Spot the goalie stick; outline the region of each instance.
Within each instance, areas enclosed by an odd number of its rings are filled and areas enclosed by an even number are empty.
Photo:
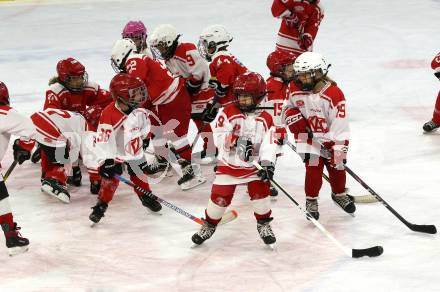
[[[358,195],[360,196],[346,195],[348,196],[356,203],[374,203],[379,201],[372,195]],[[286,145],[287,145],[296,153],[297,153],[296,146],[286,140]],[[330,182],[329,177],[324,173],[323,172],[322,176],[328,183]]]
[[[116,178],[126,184],[147,195],[151,198],[157,201],[173,210],[178,213],[192,220],[201,225],[205,224],[202,219],[195,216],[189,213],[175,205],[155,195],[150,192],[148,192],[139,186],[136,185],[126,178],[119,175],[115,175]],[[237,218],[238,214],[237,210],[232,210],[225,213],[222,218],[219,224],[225,224]]]
[[[437,232],[435,225],[420,225],[411,223],[403,217],[393,208],[378,194],[372,189],[353,171],[346,165],[344,165],[346,171],[360,184],[369,192],[380,202],[396,217],[411,230],[417,232],[432,234],[436,234]],[[328,155],[331,152],[326,148],[318,141],[315,138],[314,141],[318,143],[323,151],[327,152]]]
[[[363,249],[352,249],[341,244],[330,232],[325,229],[325,227],[312,217],[312,216],[307,210],[302,208],[291,195],[272,178],[270,181],[279,189],[296,205],[298,209],[306,215],[315,226],[344,252],[348,256],[354,258],[359,258],[365,256],[371,257],[375,257],[380,256],[383,252],[383,246],[375,246]],[[257,169],[261,170],[263,169],[259,163],[253,160],[253,163]]]

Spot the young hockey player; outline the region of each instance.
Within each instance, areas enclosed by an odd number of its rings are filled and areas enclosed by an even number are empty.
[[[8,89],[4,83],[0,81],[0,160],[3,158],[9,144],[10,136],[13,135],[19,136],[25,139],[29,139],[33,137],[35,129],[29,119],[21,115],[16,111],[10,107],[9,96]],[[19,232],[20,228],[14,220],[9,200],[9,194],[2,175],[0,175],[0,225],[4,233],[6,240],[6,246],[10,255],[14,255],[28,250],[29,240],[21,236]],[[14,155],[14,159],[20,164],[31,157],[30,152],[35,144],[17,139],[14,143],[13,147]]]
[[[426,132],[430,132],[440,127],[440,90],[439,92],[436,101],[432,119],[424,124],[422,129]],[[434,71],[434,75],[440,80],[440,53],[438,53],[434,58],[431,63],[431,66]]]
[[[237,76],[248,71],[246,67],[234,56],[228,51],[228,47],[232,39],[232,37],[223,25],[213,25],[204,29],[199,38],[198,48],[200,55],[210,62],[209,69],[210,67],[211,78],[209,82],[211,87],[215,89],[215,96],[213,101],[208,104],[202,115],[202,119],[206,122],[210,122],[214,120],[217,114],[219,107],[224,107],[234,102],[234,97],[232,93],[232,86]]]
[[[226,209],[231,203],[237,185],[246,185],[254,211],[257,222],[257,230],[264,243],[269,245],[275,243],[276,239],[270,225],[272,219],[269,198],[269,180],[273,175],[274,168],[273,164],[276,154],[276,148],[273,142],[274,127],[271,115],[264,111],[256,111],[256,107],[266,94],[266,85],[262,76],[257,73],[251,72],[237,76],[232,89],[235,101],[224,108],[218,118],[214,132],[217,138],[219,153],[219,157],[216,169],[216,176],[212,187],[211,196],[205,211],[205,222],[199,231],[192,236],[192,241],[196,244],[201,244],[212,236]],[[252,164],[253,159],[259,161],[265,170],[260,171]]]
[[[121,34],[122,38],[126,38],[130,39],[135,43],[136,47],[136,53],[148,55],[149,57],[153,57],[151,52],[148,47],[147,42],[147,30],[143,22],[141,21],[129,21],[125,26]]]
[[[288,51],[297,55],[297,56],[306,51],[312,51],[313,43],[316,37],[320,23],[324,15],[322,10],[319,4],[319,0],[274,0],[271,8],[273,17],[282,19],[276,42],[276,49]]]
[[[86,120],[82,115],[76,112],[57,109],[50,108],[35,113],[30,117],[37,131],[34,139],[37,141],[45,156],[46,161],[45,170],[45,179],[42,180],[42,191],[60,200],[65,203],[70,203],[70,195],[67,189],[67,176],[68,166],[73,165],[78,165],[78,160],[81,154],[84,164],[88,167],[89,171],[97,174],[96,165],[93,165],[93,158],[90,153],[95,132],[90,131]]]
[[[176,169],[176,171],[181,172],[181,178],[177,181],[183,190],[190,189],[203,183],[207,180],[201,175],[200,166],[191,163],[191,158],[192,150],[189,144],[187,137],[191,113],[191,99],[184,85],[186,81],[180,77],[174,77],[166,68],[163,64],[144,55],[134,53],[136,49],[135,45],[129,38],[116,41],[112,50],[112,65],[115,71],[120,72],[125,72],[144,81],[148,91],[149,101],[149,107],[159,119],[161,123],[154,126],[162,126],[162,132],[158,133],[154,133],[153,144],[157,153],[156,148],[164,147],[170,140],[176,150],[176,155],[179,156],[179,162],[181,169]]]
[[[214,94],[214,90],[209,87],[210,72],[208,63],[199,54],[195,45],[191,43],[183,42],[179,40],[180,36],[172,25],[166,24],[157,26],[149,38],[149,41],[152,49],[156,56],[164,61],[169,71],[175,75],[185,78],[185,85],[192,99],[192,108],[191,117],[198,129],[204,142],[203,149],[200,156],[207,161],[215,156],[216,148],[214,144],[211,127],[209,123],[203,122],[202,118],[202,114],[209,101],[213,100]]]
[[[263,106],[271,109],[266,109],[272,116],[276,129],[276,142],[278,145],[278,156],[282,155],[282,150],[281,148],[284,144],[284,140],[287,139],[287,133],[281,118],[282,110],[284,101],[287,99],[289,90],[288,91],[288,86],[291,80],[293,80],[294,74],[293,64],[297,56],[291,52],[278,50],[269,54],[266,63],[270,71],[270,77],[266,80],[267,84],[267,96]],[[271,196],[275,197],[278,193],[275,187],[271,186]]]
[[[123,163],[125,163],[132,182],[147,192],[146,194],[136,189],[134,190],[137,195],[144,206],[155,212],[160,211],[162,207],[160,203],[148,196],[151,190],[144,170],[146,163],[142,146],[142,142],[149,131],[150,123],[148,119],[148,111],[141,107],[148,97],[147,89],[144,83],[140,78],[124,73],[119,73],[111,79],[110,87],[110,91],[114,101],[105,108],[99,122],[95,147],[95,150],[98,156],[99,173],[102,177],[102,184],[98,196],[98,200],[91,213],[89,218],[93,223],[97,223],[104,215],[109,203],[112,199],[120,181],[114,177],[116,174],[121,175],[123,171]]]
[[[294,64],[294,68],[297,80],[290,83],[289,95],[283,115],[286,126],[295,136],[298,153],[303,153],[306,169],[305,181],[306,209],[315,219],[319,219],[318,202],[318,197],[322,184],[322,177],[324,165],[328,170],[332,192],[332,200],[348,213],[354,213],[356,209],[354,203],[347,194],[345,186],[346,180],[345,166],[349,140],[349,127],[346,109],[346,104],[344,95],[337,85],[327,75],[329,66],[324,58],[320,54],[312,52],[305,52],[298,57]],[[330,156],[327,151],[322,151],[320,143],[332,154]]]
[[[88,115],[87,111],[90,111],[89,107],[94,106],[99,107],[95,113],[100,113],[102,109],[111,102],[109,92],[103,89],[97,84],[88,80],[88,76],[84,66],[78,61],[73,58],[67,58],[59,61],[56,66],[57,76],[52,78],[49,83],[49,87],[46,93],[46,99],[44,109],[52,108],[70,111],[79,113],[87,117]],[[42,170],[42,184],[48,184],[50,180],[57,179],[47,175],[48,169],[52,167],[51,162],[47,160],[47,156],[43,151],[41,164]],[[71,184],[77,186],[81,185],[82,174],[78,164],[72,167],[72,175],[68,181]],[[90,190],[92,194],[97,194],[100,184],[100,178],[95,172],[89,173],[90,181]]]

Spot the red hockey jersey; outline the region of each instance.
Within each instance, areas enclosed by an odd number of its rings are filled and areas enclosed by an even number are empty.
[[[305,51],[300,45],[301,37],[306,35],[307,36],[314,40],[318,31],[320,23],[324,15],[318,1],[312,4],[305,0],[274,0],[271,9],[274,17],[283,19],[278,33],[276,44],[276,48],[280,50],[286,50],[298,54],[298,55]]]
[[[87,106],[100,105],[104,107],[109,104],[112,100],[110,93],[106,90],[102,89],[99,85],[93,82],[88,82],[82,91],[78,92],[72,92],[59,83],[52,84],[46,92],[46,99],[44,109],[51,108],[71,111],[80,113],[84,112]]]
[[[212,61],[209,66],[212,80],[219,83],[223,87],[228,88],[225,96],[219,99],[222,106],[230,105],[233,102],[234,98],[232,94],[232,86],[237,76],[244,73],[248,71],[247,69],[237,58],[226,51],[219,51],[212,57]]]
[[[175,99],[183,85],[183,79],[172,75],[163,64],[145,55],[135,54],[128,58],[125,65],[127,72],[131,75],[141,78],[144,82],[147,88],[150,101],[154,105],[167,104]]]

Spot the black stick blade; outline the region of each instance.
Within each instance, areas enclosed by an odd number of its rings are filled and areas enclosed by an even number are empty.
[[[408,227],[413,231],[425,233],[432,234],[436,234],[437,232],[437,230],[435,226],[433,225],[422,225],[412,224]]]
[[[352,249],[352,257],[355,258],[359,258],[365,256],[371,257],[375,257],[380,256],[383,252],[383,247],[381,246],[376,246],[372,247],[364,249]]]

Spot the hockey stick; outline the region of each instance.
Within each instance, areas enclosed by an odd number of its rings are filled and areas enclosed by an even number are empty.
[[[201,225],[205,224],[202,219],[195,216],[161,198],[156,196],[150,192],[148,192],[139,186],[136,185],[129,180],[124,177],[119,175],[115,175],[116,178],[126,184],[145,194],[151,198],[157,201],[173,210],[178,213],[192,220]],[[222,218],[219,224],[225,224],[237,218],[239,212],[232,210],[225,213]]]
[[[372,195],[364,195],[358,196],[346,195],[348,196],[356,203],[374,203],[379,201]],[[294,152],[298,154],[297,151],[296,146],[286,140],[286,145],[288,145]],[[329,177],[324,173],[323,172],[322,176],[329,184],[330,182]]]
[[[347,172],[359,183],[368,191],[380,202],[394,215],[404,224],[413,231],[431,234],[436,234],[437,232],[435,225],[422,225],[414,224],[409,222],[404,218],[395,210],[378,194],[372,189],[355,173],[346,165],[344,165]],[[330,155],[330,151],[326,148],[318,141],[314,140],[319,144],[322,149]]]
[[[18,163],[17,159],[16,161],[15,159],[13,162],[7,170],[5,174],[3,176],[3,180],[6,181],[9,176],[12,172]]]
[[[341,244],[330,232],[325,229],[325,227],[312,217],[312,216],[307,210],[302,208],[296,200],[282,187],[273,179],[270,179],[271,183],[275,185],[279,189],[295,204],[300,211],[304,213],[317,228],[322,232],[334,243],[348,256],[354,258],[359,258],[364,256],[375,257],[380,256],[383,252],[383,247],[377,246],[372,247],[363,249],[352,249]],[[261,170],[263,169],[259,163],[255,161],[253,161],[254,166]]]

